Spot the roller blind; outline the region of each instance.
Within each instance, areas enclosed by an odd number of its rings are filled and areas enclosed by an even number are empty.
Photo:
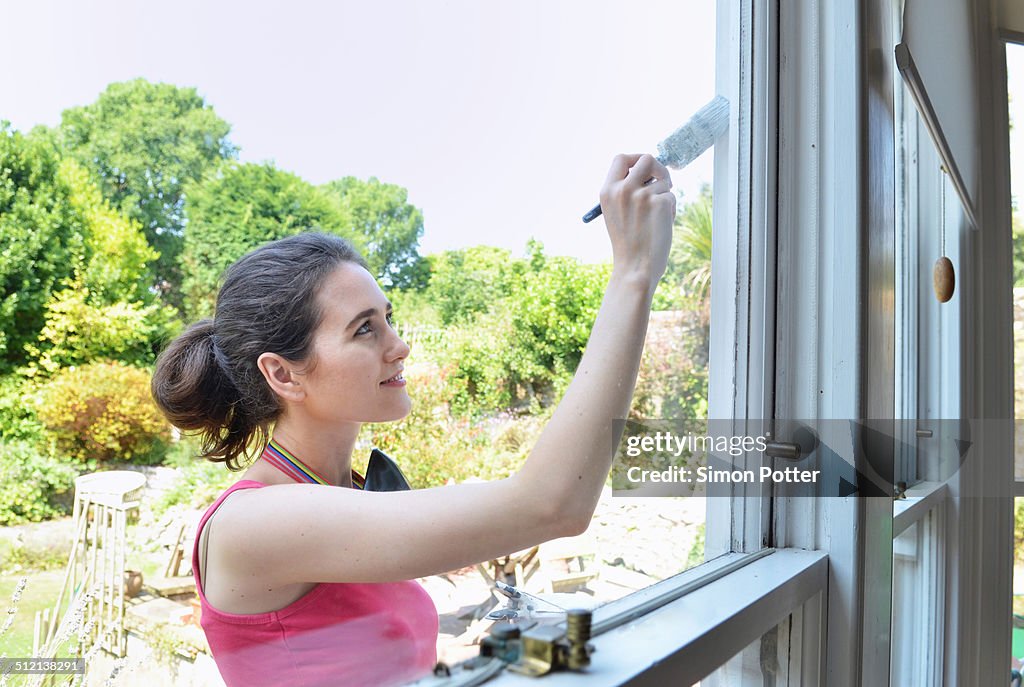
[[[896,62],[901,74],[932,137],[971,224],[977,228],[975,212],[977,199],[979,136],[978,121],[978,100],[974,68],[975,59],[972,16],[968,0],[905,0],[902,41],[896,48]]]

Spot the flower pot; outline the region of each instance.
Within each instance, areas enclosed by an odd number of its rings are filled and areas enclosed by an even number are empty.
[[[126,570],[124,573],[124,595],[127,600],[138,595],[142,588],[143,582],[143,575],[141,571],[133,570]]]

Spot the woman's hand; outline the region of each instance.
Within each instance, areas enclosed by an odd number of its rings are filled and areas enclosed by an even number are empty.
[[[668,169],[649,154],[619,154],[613,161],[600,195],[601,207],[612,245],[614,271],[627,278],[645,278],[652,292],[666,269],[672,234],[672,226],[676,210],[676,202]]]

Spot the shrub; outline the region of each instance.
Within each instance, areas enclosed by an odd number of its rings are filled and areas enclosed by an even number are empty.
[[[702,419],[707,417],[707,396],[708,382],[706,336],[706,321],[702,312],[678,311],[670,326],[657,333],[650,328],[640,366],[630,414],[634,419],[649,418],[671,418]]]
[[[54,294],[46,309],[46,323],[39,337],[39,345],[28,348],[38,357],[39,365],[51,374],[62,367],[83,364],[95,359],[118,360],[131,364],[148,365],[155,361],[158,349],[178,331],[179,327],[172,308],[155,302],[147,305],[141,302],[116,302],[111,304],[97,305],[91,302],[89,289],[69,288]]]
[[[144,464],[158,463],[162,459],[170,436],[169,426],[157,409],[150,394],[150,376],[145,371],[119,363],[98,362],[61,371],[44,387],[39,408],[39,417],[54,436],[58,448],[68,456],[91,465],[95,462],[118,460]]]
[[[449,411],[453,393],[451,368],[432,371],[407,369],[408,390],[413,402],[410,414],[400,421],[371,425],[371,442],[396,460],[414,488],[422,488],[443,485],[450,479],[460,482],[474,475],[481,453],[489,449],[486,432],[467,418],[453,417]]]
[[[1014,512],[1015,538],[1015,561],[1018,563],[1024,563],[1024,499],[1020,498],[1016,498]]]
[[[0,441],[23,441],[34,444],[42,443],[45,433],[45,427],[39,419],[36,410],[36,400],[39,390],[37,385],[30,379],[19,375],[14,374],[0,377]]]
[[[414,327],[421,326],[440,327],[442,324],[441,315],[426,291],[407,289],[387,289],[387,295],[394,308],[394,323]]]
[[[476,314],[489,312],[494,304],[512,293],[515,283],[521,280],[526,268],[525,261],[513,259],[509,250],[488,246],[477,246],[449,251],[430,257],[431,274],[426,294],[444,325],[470,323]]]
[[[610,274],[608,265],[582,265],[570,258],[544,258],[539,249],[534,251],[529,267],[510,295],[495,303],[487,313],[478,314],[472,323],[453,332],[446,353],[462,386],[452,401],[458,411],[486,412],[517,406],[524,402],[548,405],[554,400],[557,388],[570,378],[578,365],[589,337]]]
[[[0,444],[0,525],[6,526],[27,522],[36,522],[65,514],[66,495],[73,493],[76,471],[55,459],[41,453],[29,443],[17,441],[5,441]]]

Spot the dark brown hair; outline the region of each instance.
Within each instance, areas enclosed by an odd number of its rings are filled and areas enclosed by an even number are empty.
[[[303,233],[266,244],[247,254],[228,268],[218,295],[214,318],[196,321],[164,350],[157,360],[151,391],[159,408],[177,429],[195,431],[202,439],[202,455],[209,460],[226,463],[231,470],[242,470],[241,460],[257,440],[266,441],[270,427],[283,408],[257,367],[259,355],[270,351],[296,363],[308,360],[314,334],[323,316],[316,297],[325,278],[342,262],[352,262],[366,268],[366,263],[347,240],[327,234]]]

